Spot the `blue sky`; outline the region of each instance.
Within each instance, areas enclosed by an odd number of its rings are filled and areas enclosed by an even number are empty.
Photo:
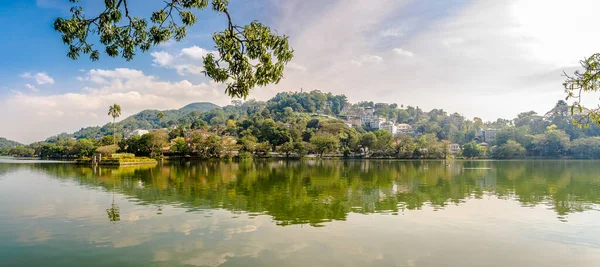
[[[561,70],[573,71],[580,59],[600,51],[600,38],[596,33],[595,10],[600,9],[600,2],[592,0],[571,0],[568,5],[559,0],[329,0],[261,0],[253,1],[231,0],[230,11],[239,25],[256,19],[287,35],[296,52],[280,84],[254,89],[249,97],[266,101],[278,92],[315,89],[345,95],[353,102],[365,100],[419,106],[425,109],[442,108],[449,112],[458,112],[470,118],[477,116],[490,120],[515,117],[519,112],[531,110],[544,113],[563,97]],[[201,57],[213,49],[211,34],[225,27],[225,18],[209,10],[198,12],[199,20],[188,32],[188,37],[180,43],[171,42],[154,48],[129,62],[103,55],[97,63],[84,58],[74,61],[66,57],[67,48],[51,27],[55,18],[69,15],[69,0],[27,0],[23,1],[0,1],[0,33],[4,40],[0,44],[0,112],[11,115],[0,118],[0,125],[11,125],[0,129],[0,136],[28,143],[62,132],[71,132],[83,127],[106,124],[110,119],[106,114],[107,107],[115,101],[123,106],[123,118],[145,109],[175,109],[192,102],[207,101],[226,106],[231,100],[223,94],[224,86],[207,80],[201,73]],[[134,15],[147,16],[162,5],[160,0],[129,0]],[[99,9],[102,1],[81,0],[89,13]]]

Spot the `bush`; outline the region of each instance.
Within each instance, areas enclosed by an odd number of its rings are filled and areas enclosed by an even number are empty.
[[[110,158],[117,159],[126,159],[135,158],[135,154],[129,153],[119,153],[115,154],[111,154]]]
[[[246,159],[250,159],[252,158],[252,154],[250,152],[244,151],[242,153],[241,151],[237,157],[238,159],[242,160]]]
[[[145,157],[140,157],[136,158],[117,158],[103,159],[100,164],[103,165],[116,165],[138,163],[156,163],[158,162],[154,159],[149,158]]]
[[[118,151],[119,147],[116,145],[109,145],[107,146],[103,146],[96,149],[96,152],[102,154],[102,156],[106,156],[114,154]]]

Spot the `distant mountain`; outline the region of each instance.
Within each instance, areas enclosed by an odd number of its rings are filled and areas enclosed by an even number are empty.
[[[222,107],[209,102],[195,102],[176,110],[166,110],[162,111],[158,110],[144,110],[138,113],[128,117],[117,123],[117,130],[122,133],[131,131],[137,129],[143,129],[148,130],[165,127],[164,125],[176,121],[192,112],[207,112],[215,109],[219,109]],[[62,139],[77,138],[75,139],[86,138],[95,139],[95,138],[107,135],[112,134],[113,130],[112,124],[109,123],[101,127],[97,126],[83,128],[71,134],[63,133],[49,138],[45,141],[52,141],[58,138]],[[163,113],[163,118],[161,119],[157,117],[159,113]]]
[[[212,103],[208,102],[195,102],[197,103],[193,103],[189,104],[178,110],[179,113],[183,115],[193,111],[199,111],[203,112],[212,111],[210,110],[221,108],[221,107]]]
[[[0,137],[0,148],[13,148],[21,145],[23,145],[15,141],[9,140],[5,138]]]

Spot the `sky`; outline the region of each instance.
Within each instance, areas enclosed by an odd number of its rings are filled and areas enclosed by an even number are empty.
[[[236,23],[244,24],[257,19],[288,37],[295,52],[294,60],[286,67],[284,79],[278,84],[253,89],[248,98],[267,100],[279,92],[318,90],[346,95],[350,102],[369,101],[418,106],[425,110],[440,108],[450,113],[457,112],[468,118],[478,117],[491,121],[500,118],[512,119],[520,112],[532,110],[543,114],[564,98],[562,71],[573,72],[581,59],[600,51],[600,36],[595,28],[596,10],[600,10],[600,1],[592,0],[464,0],[258,0],[252,1],[230,0],[230,10]],[[99,61],[93,62],[84,57],[74,61],[66,57],[67,48],[52,27],[55,17],[69,17],[69,0],[0,1],[0,37],[0,114],[0,136],[27,144],[63,132],[72,132],[84,127],[107,124],[112,119],[107,115],[108,105],[119,103],[123,110],[121,119],[145,109],[176,109],[193,102],[206,101],[225,106],[232,100],[224,94],[224,86],[210,81],[202,73],[202,56],[213,50],[212,33],[226,28],[226,18],[207,9],[197,13],[199,20],[188,32],[187,38],[180,42],[169,42],[137,55],[131,62],[102,55]],[[129,0],[133,15],[146,17],[163,6],[159,0]],[[98,10],[103,1],[82,0],[84,7],[91,13]]]

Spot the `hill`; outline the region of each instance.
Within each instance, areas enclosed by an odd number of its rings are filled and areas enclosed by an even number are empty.
[[[221,108],[221,107],[212,103],[208,102],[195,102],[197,103],[192,103],[185,106],[184,107],[177,110],[180,114],[184,115],[190,112],[195,111],[199,111],[203,112],[212,111],[210,110]]]
[[[173,110],[144,110],[138,113],[128,117],[117,123],[117,130],[122,133],[131,131],[137,129],[152,130],[150,129],[162,128],[169,125],[173,125],[180,119],[191,113],[198,113],[207,112],[215,109],[219,109],[222,107],[209,102],[195,102],[187,105],[179,109]],[[111,123],[108,123],[102,127],[96,126],[83,128],[71,134],[66,133],[62,133],[47,139],[46,141],[54,141],[59,138],[64,140],[67,139],[74,138],[78,139],[83,138],[95,139],[103,136],[112,134],[113,128]],[[163,119],[157,117],[159,113],[163,113]]]
[[[17,146],[20,146],[23,145],[15,141],[9,140],[5,138],[0,137],[0,148],[13,148]]]

